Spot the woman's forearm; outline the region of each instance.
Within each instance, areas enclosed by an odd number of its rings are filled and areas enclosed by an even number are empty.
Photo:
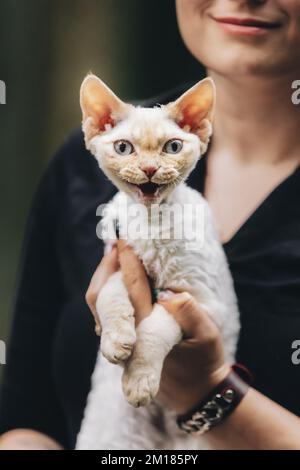
[[[0,436],[0,450],[63,450],[62,446],[56,441],[50,437],[45,434],[29,429],[14,429]]]
[[[213,448],[224,449],[281,450],[300,450],[300,419],[296,416],[280,406],[257,391],[251,388],[245,397],[232,414],[221,423],[207,433],[206,436]]]

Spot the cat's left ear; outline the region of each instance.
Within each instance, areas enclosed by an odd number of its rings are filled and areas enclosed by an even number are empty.
[[[123,102],[96,76],[90,73],[84,80],[81,86],[80,93],[80,103],[82,111],[82,126],[87,146],[89,149],[89,140],[96,135],[109,130],[116,125],[117,122],[125,118],[131,105]]]
[[[171,118],[175,120],[177,124],[185,130],[196,134],[199,138],[201,142],[201,152],[204,153],[206,151],[209,140],[212,133],[212,121],[213,119],[216,95],[215,85],[212,79],[208,77],[194,85],[174,102],[168,104],[167,108],[170,114]]]

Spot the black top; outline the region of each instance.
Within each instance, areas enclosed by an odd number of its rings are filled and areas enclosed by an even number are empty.
[[[101,172],[95,160],[85,148],[81,131],[76,131],[65,143],[51,162],[39,186],[27,224],[11,338],[8,350],[0,403],[0,433],[13,428],[33,428],[54,437],[67,448],[72,448],[79,428],[87,396],[99,341],[94,332],[94,321],[85,303],[84,297],[91,277],[102,255],[102,243],[96,236],[96,209],[99,204],[108,201],[116,190]],[[242,326],[238,351],[238,360],[246,365],[253,372],[257,389],[300,416],[300,366],[291,364],[292,342],[300,337],[300,208],[299,200],[300,174],[299,168],[273,191],[228,243],[224,245],[234,280],[240,307]],[[201,159],[189,180],[191,186],[202,191],[205,173],[205,159]],[[153,101],[162,103],[173,100],[183,89]]]

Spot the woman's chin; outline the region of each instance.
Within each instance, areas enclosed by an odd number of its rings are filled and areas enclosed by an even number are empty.
[[[257,45],[256,47],[252,44],[241,41],[231,45],[221,53],[217,50],[214,55],[211,50],[209,57],[205,62],[209,73],[215,72],[225,77],[238,78],[256,77],[270,76],[270,74],[280,73],[283,69],[287,70],[289,66],[285,57],[279,53],[274,54],[274,48],[280,51],[280,47],[273,45],[271,48],[271,44]]]

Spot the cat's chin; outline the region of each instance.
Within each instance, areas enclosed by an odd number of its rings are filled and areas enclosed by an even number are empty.
[[[159,184],[148,182],[150,183],[139,184],[141,185],[130,183],[128,181],[127,185],[128,191],[136,201],[140,202],[146,205],[152,204],[159,203],[163,200],[168,188],[170,188],[170,184]]]

